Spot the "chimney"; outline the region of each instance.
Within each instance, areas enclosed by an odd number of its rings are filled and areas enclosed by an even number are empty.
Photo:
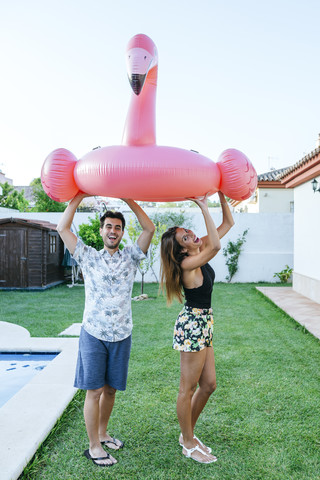
[[[320,146],[320,132],[318,135],[318,138],[316,142],[316,148],[319,148]]]

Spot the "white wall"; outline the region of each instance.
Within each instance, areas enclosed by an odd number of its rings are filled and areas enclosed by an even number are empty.
[[[216,281],[225,281],[228,271],[225,263],[226,259],[223,255],[223,250],[229,239],[234,242],[248,227],[247,241],[243,246],[243,250],[239,258],[239,270],[233,278],[231,282],[257,282],[261,281],[272,282],[278,281],[273,276],[275,272],[279,272],[288,264],[291,268],[293,265],[293,214],[255,214],[235,213],[233,216],[235,221],[235,225],[226,236],[222,239],[221,244],[222,248],[215,258],[210,263],[216,272]],[[195,213],[192,208],[193,218],[193,230],[198,236],[202,236],[206,234],[205,226],[201,212]],[[219,226],[221,222],[221,214],[212,213],[212,217],[216,225]],[[159,268],[159,262],[156,267]]]
[[[11,209],[4,207],[0,207],[0,218],[6,218],[7,216],[10,217],[15,217],[16,215],[16,213],[20,213],[19,210]]]
[[[211,262],[216,274],[216,281],[225,281],[228,272],[225,263],[226,259],[223,255],[223,249],[230,238],[234,242],[244,230],[249,228],[247,239],[239,259],[239,270],[232,281],[237,282],[257,282],[261,281],[272,282],[278,281],[273,276],[275,272],[281,271],[286,265],[293,266],[293,214],[277,213],[262,213],[258,214],[234,213],[235,225],[226,237],[222,239],[222,248],[218,254]],[[12,215],[0,212],[0,218],[5,218],[11,216],[18,218],[25,218],[49,221],[56,224],[62,213],[30,213],[16,212]],[[189,209],[193,224],[193,230],[199,237],[206,234],[205,226],[201,212],[196,208]],[[79,224],[87,222],[88,217],[94,217],[94,214],[82,213],[76,213],[74,224],[78,228]],[[217,226],[221,223],[221,214],[212,211],[212,216]],[[145,281],[155,281],[154,276],[149,272]],[[149,215],[155,212],[155,209],[145,209]],[[159,274],[159,260],[154,267]],[[130,214],[124,211],[126,217]],[[140,280],[139,273],[136,280]]]
[[[291,204],[294,200],[294,193],[293,189],[277,188],[258,188],[258,204],[259,212],[262,213],[276,212],[281,213],[292,213]]]
[[[269,213],[261,213],[259,214],[234,214],[235,225],[226,237],[222,241],[222,247],[224,247],[229,239],[233,241],[248,228],[247,240],[243,247],[243,251],[240,256],[239,261],[239,270],[232,281],[237,282],[257,282],[261,281],[276,282],[278,279],[273,277],[275,272],[280,272],[288,264],[291,268],[293,265],[293,214]],[[228,269],[225,265],[225,258],[220,252],[218,280],[224,281]]]
[[[313,192],[310,180],[294,189],[294,200],[295,204],[294,219],[294,265],[293,288],[298,292],[320,303],[320,250],[319,246],[320,242],[320,192]],[[316,177],[317,180],[320,184],[320,177]]]
[[[235,207],[235,212],[248,213],[293,213],[294,193],[293,189],[279,188],[264,188],[258,187],[254,196],[247,200],[243,201]]]

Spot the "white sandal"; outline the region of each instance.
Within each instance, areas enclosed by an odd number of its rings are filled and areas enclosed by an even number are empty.
[[[193,452],[197,451],[204,455],[204,456],[208,456],[208,454],[202,450],[199,446],[200,445],[196,445],[196,446],[190,449],[187,449],[184,445],[183,447],[185,450],[187,454],[185,455],[187,458],[191,458],[196,461],[200,463],[209,464],[217,461],[217,457],[213,457],[213,459],[208,461],[204,461],[204,462],[195,458],[194,458],[191,456]]]
[[[192,437],[200,444],[202,448],[206,448],[209,454],[211,454],[212,450],[211,448],[203,444],[203,442],[201,442],[196,436]]]
[[[203,442],[202,442],[195,436],[192,437],[199,443],[202,448],[206,448],[207,449],[207,453],[211,454],[212,450],[211,448],[203,444]],[[183,447],[185,446],[183,444],[179,442],[180,446]],[[183,439],[183,436],[182,437]]]

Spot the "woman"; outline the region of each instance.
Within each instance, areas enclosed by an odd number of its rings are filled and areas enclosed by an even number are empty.
[[[223,215],[223,222],[217,229],[208,211],[207,199],[192,199],[201,209],[205,222],[208,235],[199,239],[191,230],[179,227],[173,227],[163,234],[161,241],[161,285],[166,288],[167,298],[169,305],[175,296],[182,304],[183,294],[183,289],[186,302],[177,319],[174,330],[173,348],[180,351],[180,385],[177,403],[177,413],[181,431],[179,442],[182,447],[182,453],[186,456],[201,463],[212,463],[218,459],[211,454],[211,449],[203,444],[194,434],[194,429],[199,416],[216,387],[216,381],[214,355],[212,344],[213,324],[213,318],[211,306],[211,297],[215,274],[208,262],[217,254],[221,247],[220,240],[230,229],[235,224],[223,193],[219,192]]]

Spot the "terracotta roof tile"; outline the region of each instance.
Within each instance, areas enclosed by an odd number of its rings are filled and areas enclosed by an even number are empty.
[[[279,176],[279,180],[283,178],[290,173],[307,163],[311,160],[317,155],[320,154],[320,147],[317,147],[317,148],[305,156],[300,160],[293,165],[284,170]]]
[[[258,175],[258,182],[261,181],[279,181],[283,172],[287,171],[290,167],[286,167],[284,168],[279,169],[275,170],[272,170],[268,172],[261,174]]]

